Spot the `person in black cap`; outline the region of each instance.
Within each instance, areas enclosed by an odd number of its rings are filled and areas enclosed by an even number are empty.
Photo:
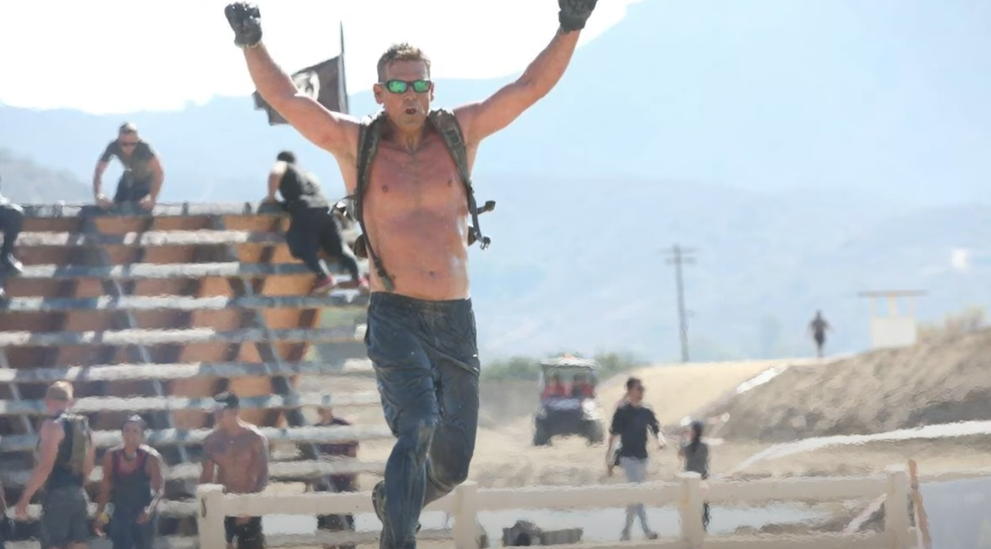
[[[239,416],[239,398],[231,392],[226,391],[214,396],[217,406],[214,411],[215,427],[203,442],[202,472],[199,481],[202,485],[215,482],[215,473],[219,472],[219,478],[227,493],[241,494],[258,493],[264,490],[269,481],[269,443],[266,437],[256,426],[242,420]],[[265,545],[261,517],[225,517],[225,527],[228,546],[240,549],[262,549]]]

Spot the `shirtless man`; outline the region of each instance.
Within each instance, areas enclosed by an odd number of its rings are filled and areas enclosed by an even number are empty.
[[[430,59],[420,50],[405,43],[389,48],[378,62],[374,96],[385,112],[378,151],[371,164],[362,209],[366,242],[387,267],[388,279],[373,268],[365,341],[375,368],[385,416],[397,440],[386,466],[385,479],[372,490],[374,506],[383,526],[380,549],[410,549],[416,546],[415,536],[422,508],[452,491],[467,478],[477,430],[479,361],[476,343],[476,326],[470,298],[467,257],[469,242],[467,196],[461,177],[440,133],[427,119],[435,88],[430,79]],[[336,157],[348,193],[354,195],[358,185],[358,154],[362,123],[355,117],[327,110],[311,97],[298,91],[289,75],[274,62],[263,42],[258,7],[238,1],[224,10],[259,94],[303,136]],[[586,22],[597,0],[560,0],[559,25],[549,43],[516,81],[508,84],[485,100],[453,109],[467,149],[469,172],[481,141],[504,128],[553,89],[566,70]]]
[[[96,204],[102,209],[106,210],[122,204],[136,204],[148,212],[154,207],[161,189],[164,178],[164,173],[157,154],[148,143],[140,138],[136,126],[130,123],[126,123],[120,126],[117,139],[110,142],[96,164],[93,179],[93,191]],[[103,174],[111,159],[116,156],[124,168],[113,199],[108,199],[101,191]]]
[[[199,482],[205,484],[214,482],[216,472],[216,482],[224,486],[226,492],[236,494],[259,493],[268,485],[269,442],[256,426],[243,421],[238,417],[239,399],[234,393],[224,392],[214,396],[218,405],[214,412],[215,422],[214,430],[204,440],[202,470]],[[225,517],[225,526],[228,549],[260,549],[264,547],[264,537],[262,530],[261,517]]]

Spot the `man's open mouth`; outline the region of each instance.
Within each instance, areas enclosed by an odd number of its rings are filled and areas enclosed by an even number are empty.
[[[410,115],[414,115],[417,113],[417,109],[414,107],[407,107],[405,110],[405,114]]]

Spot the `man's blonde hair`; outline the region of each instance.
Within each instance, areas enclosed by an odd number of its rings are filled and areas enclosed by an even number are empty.
[[[62,401],[67,401],[72,400],[74,391],[72,385],[66,381],[57,381],[47,388],[45,398],[49,400]]]
[[[404,42],[399,44],[392,45],[380,58],[377,65],[378,78],[381,83],[385,80],[385,70],[392,62],[399,61],[422,61],[426,66],[428,78],[430,74],[431,63],[429,58],[421,49]]]

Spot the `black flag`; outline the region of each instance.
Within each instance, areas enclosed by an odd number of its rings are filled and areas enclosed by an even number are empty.
[[[331,111],[347,114],[348,110],[344,61],[344,46],[343,25],[341,25],[341,51],[340,55],[320,63],[295,72],[291,76],[297,88]],[[265,101],[256,90],[253,94],[256,110],[267,110],[270,125],[289,123]]]

